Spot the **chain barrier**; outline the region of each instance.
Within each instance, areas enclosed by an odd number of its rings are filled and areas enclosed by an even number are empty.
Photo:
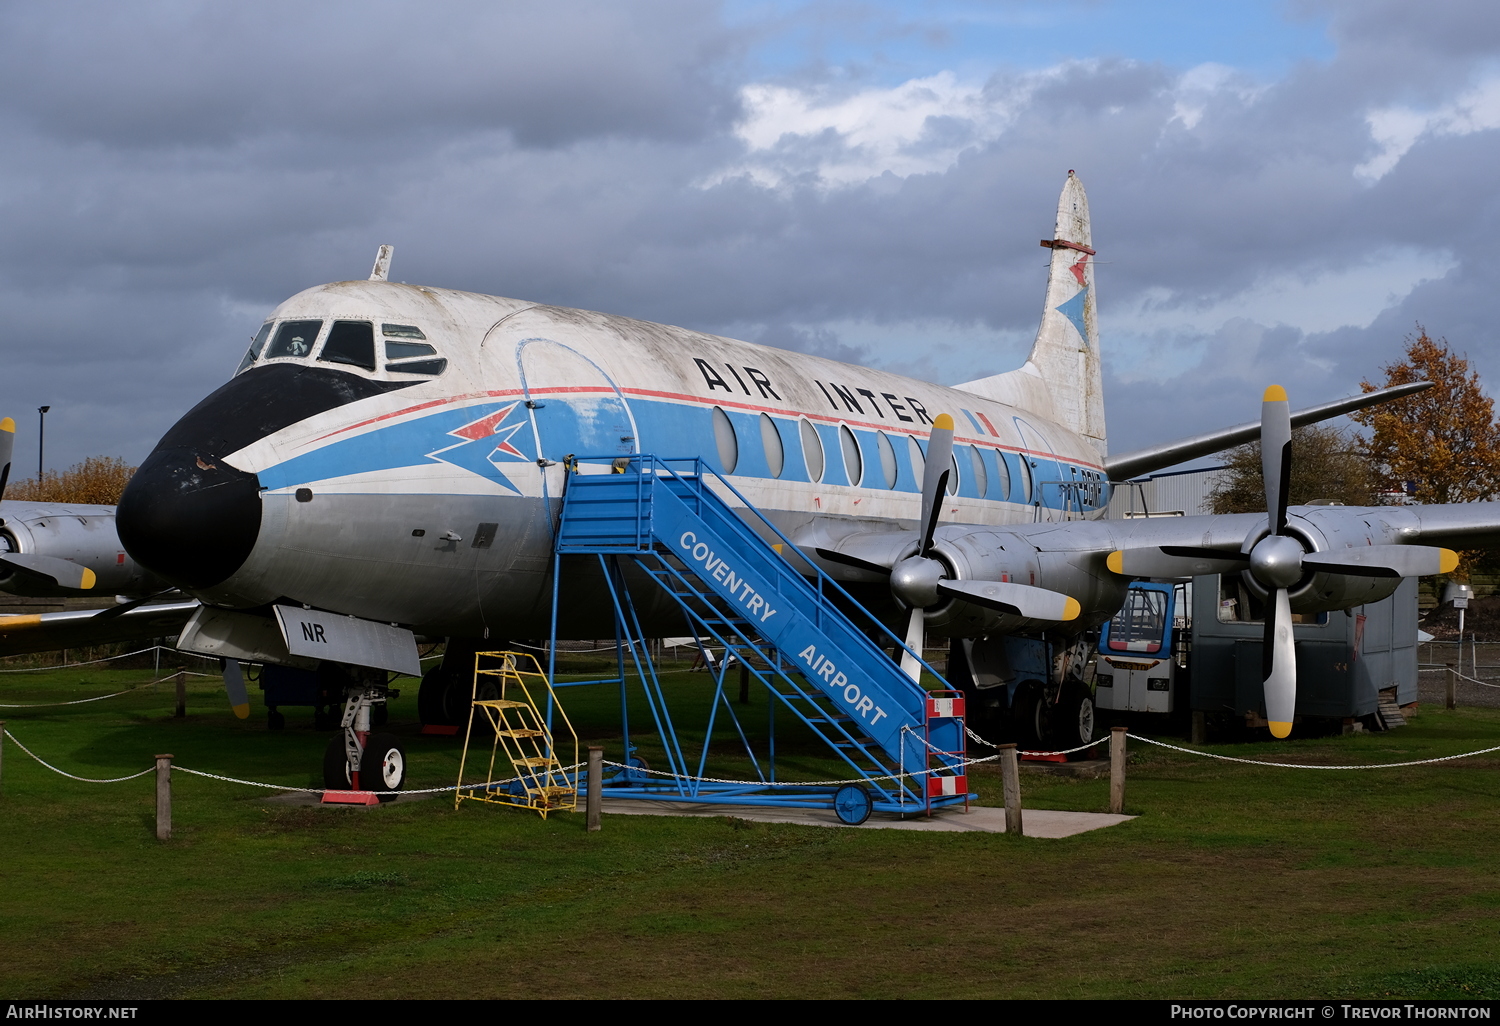
[[[1102,738],[1070,749],[1054,751],[1045,751],[1017,750],[1017,756],[1051,756],[1072,754],[1094,748],[1107,742],[1107,738]],[[970,739],[989,748],[998,750],[999,746],[978,735],[965,722],[965,732]]]
[[[135,779],[155,771],[154,766],[131,775],[117,778],[99,779],[80,777],[60,769],[43,760],[28,748],[6,728],[4,735],[17,745],[25,753],[43,766],[61,775],[77,781],[102,784],[113,783]]]
[[[148,653],[156,651],[167,652],[175,656],[183,656],[209,660],[218,658],[158,645],[153,645],[139,650],[96,659],[41,667],[28,667],[0,669],[0,673],[15,673],[38,672],[91,665]]]
[[[1454,669],[1452,672],[1458,677],[1464,680],[1487,687],[1494,688],[1500,688],[1500,685],[1488,682],[1469,676],[1458,670]]]
[[[1246,759],[1191,749],[1128,733],[1128,738],[1180,752],[1225,761],[1278,768],[1324,770],[1357,770],[1395,768],[1432,764],[1466,758],[1500,751],[1500,746],[1448,756],[1394,763],[1341,765],[1299,764]]]
[[[175,671],[171,674],[152,680],[118,692],[100,696],[62,702],[19,704],[0,704],[0,709],[29,709],[62,707],[98,701],[126,694],[172,680],[178,672],[192,676],[218,678],[217,674],[207,674],[190,671]]]

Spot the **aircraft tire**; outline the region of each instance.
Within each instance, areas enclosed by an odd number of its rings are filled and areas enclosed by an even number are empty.
[[[344,735],[342,731],[331,738],[325,749],[323,764],[323,781],[325,789],[334,790],[350,790],[352,785],[349,775],[344,744]]]
[[[447,693],[451,682],[442,672],[441,664],[428,669],[422,676],[418,694],[418,704],[419,718],[423,724],[440,725],[453,725],[458,721],[447,718],[446,705]]]
[[[361,760],[360,771],[361,786],[366,790],[378,792],[379,801],[383,803],[393,801],[396,796],[393,792],[401,790],[404,784],[406,761],[404,749],[394,736],[386,733],[372,733],[367,740]]]
[[[1097,715],[1092,696],[1087,686],[1082,681],[1069,680],[1064,683],[1062,694],[1052,716],[1056,741],[1062,748],[1067,749],[1091,742],[1095,739]]]

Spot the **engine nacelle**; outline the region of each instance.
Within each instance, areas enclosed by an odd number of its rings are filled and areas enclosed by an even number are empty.
[[[1321,572],[1304,574],[1288,591],[1292,613],[1300,614],[1323,613],[1379,601],[1393,594],[1402,581],[1400,577],[1368,577]],[[1386,523],[1375,517],[1355,519],[1340,507],[1326,507],[1340,512],[1340,516],[1319,516],[1317,511],[1289,517],[1288,532],[1309,552],[1328,552],[1375,544],[1393,544],[1399,541]],[[1269,592],[1247,571],[1240,578],[1258,599],[1264,600]],[[1263,530],[1246,541],[1246,551],[1268,533]]]
[[[0,556],[11,552],[66,560],[93,571],[97,581],[91,590],[63,588],[0,562],[0,590],[27,596],[106,596],[116,594],[140,595],[164,589],[168,586],[135,563],[120,544],[116,531],[114,506],[10,501],[0,502]]]

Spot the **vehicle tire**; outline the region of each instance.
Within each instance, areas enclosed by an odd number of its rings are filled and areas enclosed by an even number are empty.
[[[1016,741],[1023,750],[1047,750],[1051,742],[1052,708],[1046,703],[1041,682],[1027,681],[1019,686],[1014,699],[1013,713]]]
[[[405,755],[403,747],[393,735],[382,733],[372,733],[367,739],[360,765],[361,786],[364,790],[377,792],[380,803],[386,803],[395,799],[395,792],[402,789],[405,776]]]
[[[325,788],[331,790],[351,790],[352,784],[348,769],[343,733],[341,730],[335,737],[331,738],[325,750],[323,762],[323,780]]]
[[[439,664],[428,669],[422,676],[418,694],[418,704],[419,718],[424,725],[455,725],[456,721],[447,717],[446,704],[447,693],[450,681],[442,672],[442,668]]]
[[[868,789],[859,784],[846,784],[838,789],[834,797],[834,809],[840,821],[848,825],[859,825],[868,820],[874,805]]]
[[[1053,737],[1062,749],[1070,749],[1093,742],[1096,731],[1096,712],[1092,695],[1087,685],[1077,679],[1064,682],[1062,694],[1058,703],[1052,710]]]

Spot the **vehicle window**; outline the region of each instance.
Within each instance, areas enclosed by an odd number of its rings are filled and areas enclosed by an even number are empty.
[[[283,321],[276,331],[272,341],[265,353],[265,359],[289,357],[306,357],[310,355],[322,327],[321,320]]]
[[[800,424],[800,432],[802,449],[810,481],[821,482],[824,469],[824,454],[821,440],[814,426],[807,419],[801,419]]]
[[[716,444],[720,465],[724,473],[732,474],[738,462],[738,440],[732,423],[723,409],[716,406],[713,410],[712,419]]]
[[[841,447],[848,484],[858,486],[863,474],[862,456],[856,438],[847,426],[841,425],[839,431]]]
[[[418,357],[436,355],[436,350],[430,345],[425,343],[403,342],[395,342],[387,340],[384,344],[385,350],[385,356],[387,360],[397,360]]]
[[[768,465],[773,477],[780,478],[784,469],[784,448],[780,432],[773,418],[764,413],[760,415],[760,426],[761,438]]]
[[[425,340],[426,336],[420,329],[414,326],[394,324],[382,324],[382,333],[388,337],[403,338],[419,340]]]
[[[376,365],[372,322],[354,321],[335,321],[331,329],[328,338],[318,358],[320,362],[341,363],[373,371]]]
[[[1165,592],[1133,588],[1127,591],[1126,600],[1121,609],[1109,622],[1108,649],[1112,651],[1154,653],[1160,651],[1166,626],[1167,596]]]
[[[413,361],[405,363],[386,365],[386,371],[433,376],[441,374],[445,370],[448,361],[444,358]]]
[[[890,438],[883,432],[877,432],[877,444],[885,487],[892,489],[896,486],[898,474],[898,468],[895,451]]]
[[[985,496],[988,490],[988,476],[987,469],[980,451],[977,447],[969,447],[971,465],[973,470],[976,493],[981,497]]]
[[[261,328],[252,341],[250,346],[235,373],[237,374],[243,371],[253,364],[258,358],[270,333],[274,322],[267,321]]]
[[[997,481],[997,491],[995,498],[1008,501],[1010,493],[1010,480],[1009,467],[1004,453],[997,449],[995,453],[997,461],[998,476]]]

